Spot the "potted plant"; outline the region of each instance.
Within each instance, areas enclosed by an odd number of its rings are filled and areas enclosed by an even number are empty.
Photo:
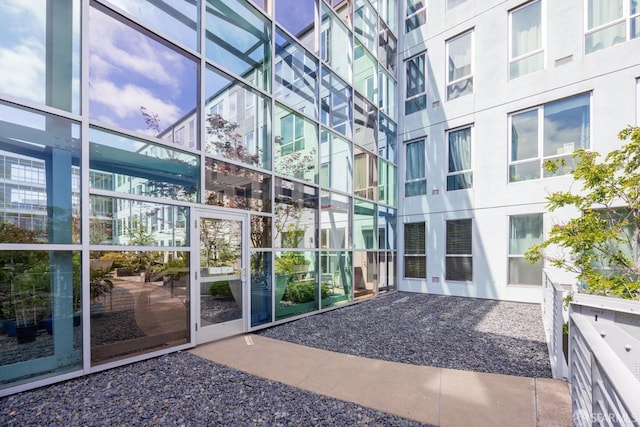
[[[110,297],[113,287],[114,287],[113,282],[110,277],[110,272],[106,269],[98,269],[96,270],[90,270],[90,289],[89,287],[90,294],[91,306],[90,308],[92,317],[100,317],[104,312],[104,299],[108,294]]]

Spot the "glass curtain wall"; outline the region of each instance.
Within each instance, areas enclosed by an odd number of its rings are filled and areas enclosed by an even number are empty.
[[[397,141],[397,1],[251,0],[184,0],[84,2],[58,0],[49,2],[0,4],[0,15],[9,18],[0,32],[0,49],[11,54],[0,57],[0,254],[0,351],[0,390],[51,377],[52,381],[113,366],[193,345],[193,313],[191,259],[200,255],[192,252],[192,209],[209,207],[247,214],[250,275],[249,328],[258,328],[396,289]],[[87,61],[81,63],[81,51],[87,52]],[[25,339],[21,328],[31,327]]]

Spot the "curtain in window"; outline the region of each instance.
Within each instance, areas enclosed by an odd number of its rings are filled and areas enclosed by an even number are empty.
[[[470,32],[449,42],[449,82],[457,80],[471,74],[471,34]]]
[[[588,29],[592,29],[608,23],[617,19],[622,18],[623,14],[623,0],[588,0]]]
[[[407,144],[406,149],[406,177],[407,181],[424,178],[425,174],[424,140]]]
[[[542,35],[541,30],[541,2],[538,1],[514,12],[512,16],[512,58],[516,58],[541,48]]]
[[[523,255],[531,245],[542,242],[542,214],[532,214],[530,215],[526,215],[512,216],[510,219],[510,229],[509,252],[510,255]]]
[[[449,172],[456,172],[471,169],[471,129],[469,128],[464,129],[449,133]]]

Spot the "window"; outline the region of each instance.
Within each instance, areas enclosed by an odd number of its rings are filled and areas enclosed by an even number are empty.
[[[578,149],[589,149],[590,143],[590,94],[586,93],[550,103],[525,111],[510,115],[511,131],[509,181],[514,182],[570,173],[573,169],[573,160],[571,153]],[[558,168],[557,172],[543,171],[543,163],[547,160],[560,160],[564,160],[565,165]]]
[[[415,223],[404,223],[404,244],[405,248],[404,267],[404,278],[426,278],[426,232],[425,222],[417,222]]]
[[[450,220],[446,221],[446,241],[445,274],[446,280],[459,281],[472,281],[473,277],[472,248],[472,219],[461,219],[459,220]]]
[[[405,188],[405,197],[425,195],[427,191],[426,181],[425,152],[425,140],[411,142],[406,144],[406,165]]]
[[[303,150],[305,146],[304,143],[304,120],[297,115],[289,114],[281,119],[281,125],[282,135],[280,151],[281,155],[283,156]]]
[[[538,244],[542,243],[543,229],[543,214],[539,213],[535,214],[531,214],[511,216],[509,224],[509,245],[508,266],[509,284],[541,285],[542,281],[542,260],[532,264],[524,258],[525,252],[534,244]]]
[[[423,53],[405,61],[406,77],[405,110],[405,115],[411,114],[426,108],[426,76],[425,71],[426,53]]]
[[[406,0],[405,32],[408,33],[418,28],[426,23],[426,2],[422,0]]]
[[[511,48],[510,49],[510,78],[516,78],[541,69],[544,67],[544,52],[542,38],[542,0],[537,0],[511,11],[509,16]]]
[[[447,99],[450,100],[469,94],[473,92],[472,59],[472,31],[467,32],[447,41],[447,61],[448,65],[447,84]]]
[[[447,191],[451,191],[472,188],[473,181],[473,177],[471,169],[471,127],[464,128],[448,132],[448,161],[447,184]]]
[[[587,17],[585,39],[585,53],[591,53],[640,36],[640,6],[636,0],[587,0]]]
[[[447,9],[449,10],[465,2],[467,0],[447,0]]]

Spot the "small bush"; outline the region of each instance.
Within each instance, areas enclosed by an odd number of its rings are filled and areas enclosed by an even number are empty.
[[[210,283],[209,291],[210,295],[218,297],[233,297],[228,281],[224,280],[225,281],[218,281]]]

